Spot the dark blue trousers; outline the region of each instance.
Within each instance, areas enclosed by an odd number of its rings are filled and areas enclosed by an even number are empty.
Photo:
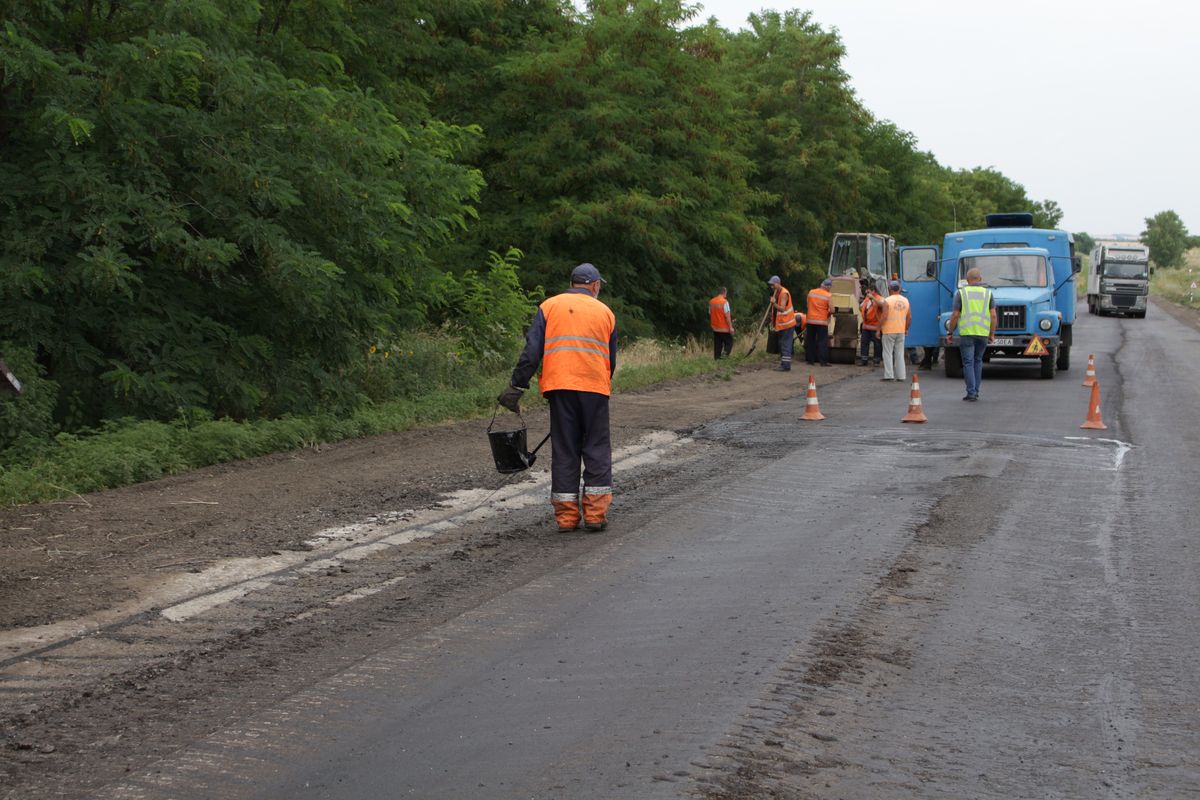
[[[828,328],[824,325],[815,325],[810,322],[807,326],[805,332],[805,359],[808,364],[819,363],[825,365],[830,364],[830,357],[828,343]]]
[[[609,414],[609,396],[597,393],[571,390],[548,391],[545,396],[549,404],[552,442],[551,491],[554,495],[579,495],[581,468],[584,486],[610,488],[612,483],[612,468]]]

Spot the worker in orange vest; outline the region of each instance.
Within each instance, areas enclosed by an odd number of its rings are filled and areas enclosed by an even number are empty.
[[[902,294],[901,284],[897,281],[892,281],[889,285],[889,296],[884,300],[881,310],[881,327],[883,342],[883,353],[884,381],[904,381],[906,377],[905,338],[911,324],[911,307],[909,301]]]
[[[880,305],[884,299],[873,291],[868,291],[867,295],[862,302],[860,308],[862,319],[860,331],[860,353],[857,363],[861,366],[867,366],[872,360],[876,366],[880,365],[882,349],[881,331],[881,312]],[[872,348],[875,356],[871,358]]]
[[[828,343],[828,329],[830,314],[831,294],[829,289],[832,285],[832,278],[825,278],[819,286],[809,291],[807,298],[807,311],[805,349],[805,359],[808,364],[818,363],[822,366],[830,366],[830,359]]]
[[[582,263],[572,270],[569,289],[542,302],[526,335],[526,344],[513,371],[509,387],[497,397],[499,404],[519,414],[519,401],[535,371],[541,366],[539,389],[549,404],[552,447],[551,478],[551,500],[560,532],[578,529],[581,519],[588,531],[604,531],[612,495],[612,467],[609,414],[612,375],[616,368],[617,336],[614,312],[597,299],[604,281],[594,264]],[[582,466],[582,515],[580,508],[580,480]]]
[[[733,323],[729,304],[727,298],[727,287],[720,287],[714,297],[709,300],[708,304],[711,329],[714,337],[714,359],[718,360],[723,356],[728,357],[731,353],[733,342]]]
[[[780,363],[775,371],[790,371],[793,353],[793,339],[797,322],[791,294],[782,284],[779,275],[769,278],[768,285],[772,288],[771,308],[772,328],[778,335],[780,354]]]

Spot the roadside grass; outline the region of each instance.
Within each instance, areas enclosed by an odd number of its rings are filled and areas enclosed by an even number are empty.
[[[1076,277],[1076,289],[1077,299],[1085,297],[1087,293],[1088,276],[1091,268],[1090,259],[1089,255],[1082,255],[1082,267],[1081,271]]]
[[[0,456],[0,508],[46,501],[153,480],[212,465],[379,434],[399,432],[425,425],[489,417],[495,408],[495,398],[508,381],[510,369],[477,372],[463,379],[461,373],[452,386],[435,386],[416,396],[377,402],[347,416],[324,414],[252,421],[179,419],[163,422],[130,419],[106,422],[100,429],[74,434],[59,434],[52,443],[21,441]],[[708,374],[729,380],[736,365],[767,360],[763,341],[749,360],[739,358],[749,346],[749,336],[736,340],[733,360],[713,361],[710,341],[691,338],[679,343],[640,340],[620,348],[614,389],[618,394],[664,382]],[[544,404],[534,384],[522,404],[532,408]]]
[[[1183,306],[1200,309],[1200,289],[1192,290],[1191,285],[1194,281],[1200,286],[1200,248],[1189,250],[1185,255],[1186,265],[1179,269],[1156,269],[1151,280],[1151,294],[1169,300]]]

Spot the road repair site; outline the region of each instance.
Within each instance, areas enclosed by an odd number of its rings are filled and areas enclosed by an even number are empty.
[[[114,798],[1179,798],[1200,796],[1200,572],[1195,480],[1200,319],[1188,310],[1152,301],[1147,319],[1079,315],[1074,332],[1075,363],[1052,380],[1000,361],[986,365],[979,403],[962,403],[962,381],[918,370],[921,424],[901,421],[915,410],[911,382],[881,382],[879,368],[840,364],[775,372],[760,364],[612,397],[614,496],[607,531],[559,533],[547,516],[548,460],[514,476],[497,475],[479,419],[224,465],[169,479],[0,512],[0,798]],[[544,409],[525,412],[535,443],[548,428]],[[1082,386],[1090,370],[1101,388]]]

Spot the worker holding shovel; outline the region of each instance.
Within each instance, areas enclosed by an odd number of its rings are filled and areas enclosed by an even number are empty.
[[[612,376],[616,366],[617,338],[615,315],[598,297],[604,280],[595,266],[585,262],[572,269],[570,289],[542,302],[526,335],[526,345],[513,372],[510,385],[498,398],[499,404],[518,414],[521,396],[540,365],[539,389],[549,404],[552,447],[551,480],[551,500],[560,532],[576,530],[582,520],[588,531],[604,531],[612,493],[612,466],[609,424],[609,400]],[[580,467],[583,476],[582,515],[580,509]]]

